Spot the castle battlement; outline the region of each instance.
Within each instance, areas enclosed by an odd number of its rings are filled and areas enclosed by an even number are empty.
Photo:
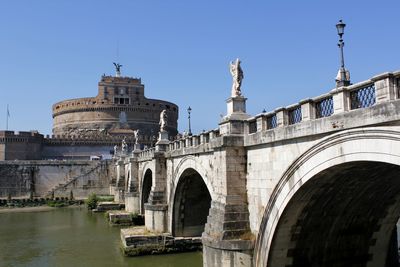
[[[43,139],[43,135],[38,133],[37,131],[28,131],[30,132],[24,131],[0,131],[0,143],[9,142],[24,142],[36,140],[40,141]]]
[[[65,136],[77,138],[86,138],[95,140],[100,139],[105,135],[115,135],[114,132],[121,132],[121,130],[129,130],[131,131],[139,129],[142,136],[150,137],[157,134],[159,130],[159,123],[160,113],[165,109],[168,116],[167,130],[170,136],[175,136],[177,132],[178,106],[174,103],[162,100],[145,98],[144,87],[140,78],[109,76],[103,75],[98,84],[98,94],[94,97],[90,97],[71,99],[58,102],[52,106],[53,116],[53,134],[57,136]]]
[[[101,83],[128,83],[137,84],[141,84],[141,78],[128,77],[124,77],[108,76],[103,75],[101,78],[100,84]]]

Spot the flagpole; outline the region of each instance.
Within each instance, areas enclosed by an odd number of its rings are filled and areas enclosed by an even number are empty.
[[[9,106],[7,103],[7,107],[6,120],[6,130],[8,130],[8,126],[9,112]]]

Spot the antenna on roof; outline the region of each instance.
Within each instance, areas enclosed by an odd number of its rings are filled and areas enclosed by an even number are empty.
[[[119,41],[117,38],[116,56],[116,61],[119,62]]]

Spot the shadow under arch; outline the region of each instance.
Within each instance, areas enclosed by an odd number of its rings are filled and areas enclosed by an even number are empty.
[[[199,236],[203,233],[209,211],[211,204],[211,195],[200,174],[195,170],[191,168],[187,168],[181,175],[177,184],[174,197],[172,221],[172,236],[182,236],[189,237]]]
[[[355,188],[360,188],[360,193],[354,193],[352,203],[356,203],[352,207],[360,207],[354,200],[369,206],[368,195],[383,195],[382,190],[394,190],[395,194],[390,196],[392,205],[386,204],[382,208],[388,211],[389,217],[381,217],[376,209],[371,213],[376,213],[375,219],[371,217],[371,222],[380,217],[379,221],[386,220],[385,226],[386,234],[380,233],[380,238],[364,238],[377,245],[368,247],[371,251],[380,246],[380,255],[368,252],[369,262],[359,266],[393,266],[385,262],[389,255],[395,255],[389,252],[391,242],[387,239],[393,237],[394,222],[398,220],[398,200],[400,177],[398,167],[400,163],[400,132],[398,127],[385,127],[362,128],[343,131],[326,137],[305,152],[289,166],[274,188],[264,212],[259,229],[254,252],[254,266],[286,266],[282,263],[292,266],[295,254],[301,251],[311,257],[314,253],[308,254],[302,248],[300,239],[307,239],[301,229],[308,229],[301,224],[301,220],[308,214],[317,221],[324,221],[325,215],[315,216],[315,210],[336,211],[336,217],[347,211],[354,215],[358,213],[349,209],[342,210],[331,208],[337,194],[333,194],[328,198],[329,192],[338,192],[340,183],[333,184],[322,182],[326,179],[330,181],[344,181],[345,188],[351,187],[346,182],[358,184]],[[285,215],[291,213],[292,226],[288,226],[287,231],[290,241],[286,249],[280,248],[280,262],[276,262],[277,242],[287,242],[282,237],[282,222]],[[376,189],[374,193],[363,194],[361,188],[368,190],[362,185],[360,177],[374,180],[372,188]],[[322,207],[314,206],[312,203],[321,203],[318,192],[331,200]],[[325,266],[347,266],[339,262],[327,263],[330,256],[324,256],[326,261]],[[316,190],[304,195],[309,185]],[[320,239],[324,238],[325,233],[321,230],[318,235]],[[337,177],[346,173],[350,173],[346,179]],[[350,194],[341,196],[350,202]],[[296,266],[303,266],[297,257]],[[352,225],[341,220],[341,225]],[[386,179],[391,183],[378,183]],[[311,259],[308,266],[318,266],[313,264]],[[384,199],[375,198],[375,201],[384,201]],[[377,179],[377,174],[381,174],[381,180]],[[339,253],[341,260],[346,257]],[[360,172],[365,168],[370,171]],[[340,228],[330,229],[334,232]],[[337,173],[332,177],[330,173]],[[294,207],[302,203],[303,206]],[[378,235],[375,230],[373,236]],[[385,252],[381,253],[384,246]],[[270,265],[272,261],[276,265]],[[310,197],[309,201],[305,198]],[[350,230],[342,228],[346,231]]]
[[[147,169],[144,175],[141,188],[141,214],[144,214],[144,204],[148,202],[148,199],[151,191],[152,185],[153,174],[151,169]]]
[[[324,266],[399,266],[397,247],[397,236],[396,225],[400,212],[400,166],[386,163],[361,161],[340,164],[319,173],[304,184],[290,200],[280,218],[273,237],[269,253],[267,266],[307,266],[311,267]]]

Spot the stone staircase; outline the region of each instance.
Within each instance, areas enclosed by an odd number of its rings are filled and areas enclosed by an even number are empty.
[[[65,182],[59,184],[47,192],[46,191],[45,197],[49,197],[55,192],[60,190],[65,191],[67,187],[68,186],[79,179],[91,174],[92,173],[101,167],[101,166],[100,162],[98,165],[91,169],[87,172],[70,178]]]

